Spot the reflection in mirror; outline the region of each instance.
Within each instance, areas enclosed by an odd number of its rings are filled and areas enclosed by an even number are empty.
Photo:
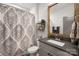
[[[50,8],[50,33],[62,34],[64,36],[68,38],[70,37],[71,27],[74,20],[74,3],[59,3],[55,5]]]

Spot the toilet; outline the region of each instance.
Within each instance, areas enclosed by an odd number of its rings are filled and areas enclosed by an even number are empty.
[[[28,47],[27,52],[28,52],[30,56],[36,56],[39,49],[38,46],[33,46],[29,48]]]

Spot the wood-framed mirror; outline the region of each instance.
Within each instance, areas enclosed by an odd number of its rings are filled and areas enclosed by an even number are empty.
[[[49,38],[52,34],[50,31],[50,11],[51,7],[55,6],[55,5],[59,3],[53,3],[55,4],[50,4],[48,7],[48,36]]]
[[[48,6],[48,37],[50,37],[54,35],[54,32],[52,31],[53,27],[54,25],[54,27],[59,26],[60,27],[59,34],[61,34],[63,37],[64,42],[65,40],[69,42],[73,42],[71,41],[73,39],[70,37],[71,29],[72,27],[76,27],[76,26],[72,26],[73,22],[75,22],[75,20],[79,20],[79,3],[54,3],[56,4],[52,4]],[[76,48],[79,49],[78,45]],[[74,40],[74,35],[72,35],[73,37]],[[77,51],[78,53],[79,56],[79,51]],[[75,32],[74,29],[73,32]],[[75,46],[74,42],[72,45],[74,44]],[[79,36],[77,33],[78,36],[79,38]],[[78,31],[78,29],[76,30]],[[78,33],[79,33],[79,32],[76,32]],[[77,27],[77,28],[78,28],[79,27]],[[78,41],[77,40],[77,42],[78,42]]]
[[[48,6],[48,37],[49,37],[54,34],[54,33],[53,29],[57,29],[58,26],[59,30],[58,30],[60,35],[63,35],[69,37],[71,29],[71,26],[74,20],[74,12],[75,14],[74,9],[75,11],[74,7],[74,3],[54,3]],[[67,26],[68,26],[68,27],[67,28]]]

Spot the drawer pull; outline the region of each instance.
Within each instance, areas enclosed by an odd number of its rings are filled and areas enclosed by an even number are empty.
[[[49,56],[54,56],[52,54],[48,53]]]

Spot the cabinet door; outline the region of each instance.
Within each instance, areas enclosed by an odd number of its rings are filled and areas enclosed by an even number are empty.
[[[39,56],[56,56],[52,53],[51,55],[51,52],[46,51],[43,49],[39,49]]]
[[[39,49],[39,56],[48,56],[48,54],[46,53],[47,52],[42,49]]]

